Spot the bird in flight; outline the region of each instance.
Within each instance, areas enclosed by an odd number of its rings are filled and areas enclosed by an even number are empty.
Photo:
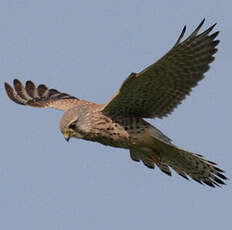
[[[43,108],[53,108],[65,111],[60,123],[60,130],[67,141],[72,137],[98,142],[104,145],[128,149],[132,160],[137,161],[141,161],[148,167],[153,169],[155,165],[164,173],[171,175],[170,167],[187,180],[190,177],[201,184],[205,184],[213,187],[225,184],[226,177],[221,169],[216,167],[216,163],[206,160],[202,155],[184,150],[173,144],[170,139],[159,130],[143,119],[146,118],[162,118],[170,114],[185,98],[203,77],[209,69],[209,65],[214,59],[214,55],[217,51],[216,47],[220,41],[215,39],[220,31],[211,33],[216,24],[213,25],[203,32],[198,33],[204,22],[204,19],[195,30],[183,41],[182,40],[186,30],[185,26],[175,44],[168,53],[156,62],[138,73],[132,72],[123,83],[120,88],[106,104],[98,104],[86,101],[54,89],[49,89],[43,84],[36,87],[32,81],[27,81],[25,86],[16,78],[13,83],[14,88],[5,82],[5,87],[8,97],[15,102],[19,104]]]

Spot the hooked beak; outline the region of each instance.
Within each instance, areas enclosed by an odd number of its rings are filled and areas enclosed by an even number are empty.
[[[67,142],[69,142],[70,137],[71,137],[69,132],[67,131],[65,132],[64,133],[64,137]]]

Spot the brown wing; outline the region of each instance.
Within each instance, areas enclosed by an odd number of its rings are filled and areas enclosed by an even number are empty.
[[[219,42],[216,38],[219,32],[216,32],[210,35],[209,33],[214,29],[215,24],[199,35],[198,33],[204,22],[204,19],[193,33],[188,38],[182,42],[180,42],[185,32],[186,28],[185,26],[182,32],[173,48],[164,56],[158,61],[139,73],[132,73],[124,82],[119,90],[107,104],[102,109],[104,113],[114,115],[121,114],[126,115],[130,115],[147,118],[152,118],[156,117],[161,118],[171,113],[191,91],[192,88],[204,77],[204,73],[209,69],[209,65],[214,59],[213,55],[216,53],[217,49],[215,48]]]
[[[5,83],[5,87],[8,97],[15,102],[19,104],[45,108],[49,107],[54,108],[60,110],[67,110],[71,108],[76,106],[81,100],[78,99],[65,93],[62,93],[54,89],[49,89],[44,85],[39,85],[37,88],[32,81],[27,81],[24,87],[21,82],[17,79],[14,79],[14,89],[7,83]]]

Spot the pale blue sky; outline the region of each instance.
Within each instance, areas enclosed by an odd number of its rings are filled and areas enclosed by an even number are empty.
[[[232,63],[231,52],[232,31],[231,2],[212,0],[179,1],[113,0],[92,1],[74,0],[63,1],[57,0],[2,0],[0,7],[0,86],[1,121],[0,138],[0,229],[11,230],[75,230],[157,229],[162,230],[231,229],[232,186],[230,181],[221,189],[212,189],[192,181],[187,181],[174,173],[171,178],[163,174],[157,169],[151,171],[141,164],[130,160],[128,151],[104,146],[94,143],[72,139],[70,143],[66,143],[58,128],[62,112],[46,109],[36,109],[17,105],[9,100],[4,91],[3,82],[11,82],[15,76],[24,81],[31,80],[38,84],[43,84],[88,100],[102,103],[106,102],[130,73],[139,71],[159,58],[172,47],[186,23],[188,35],[202,19],[207,18],[203,29],[217,22],[216,30],[220,30],[219,38],[221,41],[216,59],[206,77],[180,107],[167,119],[149,121],[158,127],[180,147],[203,154],[207,159],[218,162],[220,167],[227,171],[226,175],[232,179],[231,167],[232,155],[231,146],[232,110],[231,105],[232,95],[231,90],[232,80],[230,67]]]

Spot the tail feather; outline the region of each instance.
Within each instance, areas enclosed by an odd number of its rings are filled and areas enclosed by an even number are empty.
[[[173,166],[172,167],[179,175],[188,180],[189,180],[189,179],[185,172]]]
[[[175,146],[171,144],[165,143],[164,142],[160,144],[160,148],[161,162],[163,162],[174,169],[177,173],[186,178],[190,177],[196,181],[207,185],[213,187],[223,185],[226,183],[222,181],[227,179],[225,175],[222,174],[224,171],[216,167],[216,163],[208,160],[204,159],[202,155],[197,154],[180,149]]]
[[[139,162],[141,160],[143,161],[144,165],[148,167],[149,168],[154,169],[155,165],[154,166],[154,162],[148,154],[143,154],[145,153],[138,152],[134,150],[130,150],[130,156],[132,160]]]
[[[170,168],[165,164],[161,163],[158,167],[159,167],[161,171],[170,176],[172,175],[171,172]]]
[[[154,153],[150,155],[151,154],[146,153],[146,154],[142,152],[137,152],[133,150],[130,150],[130,156],[132,160],[139,162],[141,159],[145,166],[147,166],[149,168],[154,169],[155,167],[155,163],[158,166],[161,171],[170,176],[171,176],[171,171],[167,164],[161,162],[158,155]]]
[[[150,129],[148,134],[151,138],[148,144],[150,148],[144,148],[138,151],[130,150],[131,158],[134,160],[139,161],[141,160],[148,167],[153,169],[156,164],[160,169],[161,171],[171,176],[170,167],[175,171],[181,176],[186,179],[192,178],[192,179],[201,184],[204,184],[212,187],[224,185],[227,178],[224,174],[224,171],[216,166],[216,163],[205,159],[202,155],[183,150],[172,144],[169,138],[168,138],[158,130],[153,127]]]

